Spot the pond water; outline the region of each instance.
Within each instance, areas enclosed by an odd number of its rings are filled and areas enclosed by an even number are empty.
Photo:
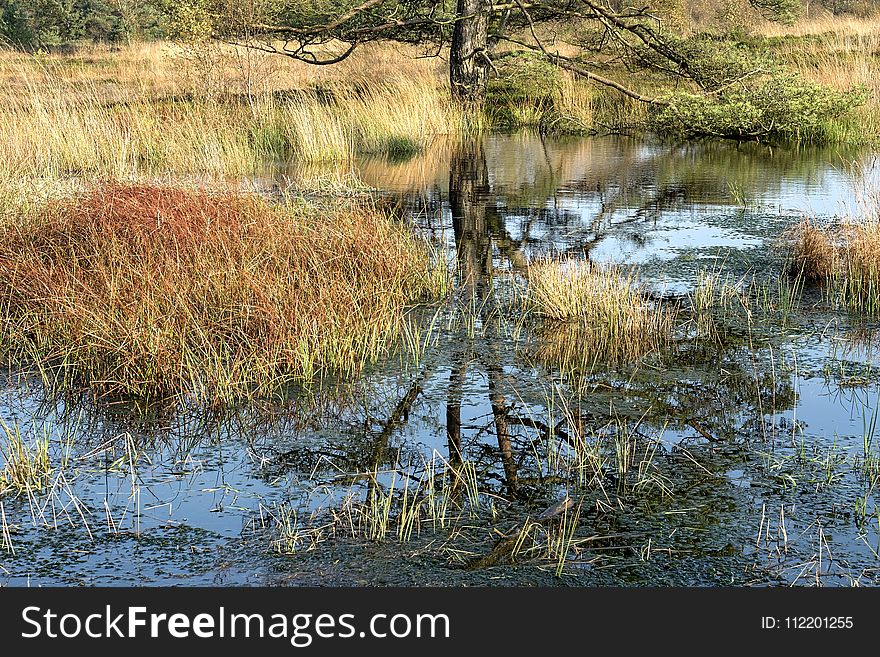
[[[366,158],[350,166],[401,217],[416,224],[458,268],[456,290],[443,305],[412,309],[412,345],[354,380],[288,390],[280,397],[220,411],[178,405],[146,408],[48,396],[42,382],[8,373],[0,392],[0,419],[27,442],[48,435],[57,469],[49,491],[1,499],[0,583],[12,585],[385,585],[877,585],[880,577],[876,418],[880,395],[873,324],[830,307],[818,289],[806,289],[787,312],[753,310],[748,326],[731,327],[723,346],[686,348],[674,357],[621,366],[566,368],[536,356],[539,338],[509,311],[529,261],[552,254],[634,266],[659,298],[682,299],[708,271],[780,291],[784,231],[807,215],[821,220],[869,211],[880,188],[876,158],[872,153],[711,142],[678,144],[613,137],[555,140],[529,135],[496,135],[466,147],[439,145],[406,162]],[[256,183],[268,192],[303,173],[282,169]],[[406,493],[425,502],[406,525]],[[566,498],[570,509],[542,521],[540,514]]]

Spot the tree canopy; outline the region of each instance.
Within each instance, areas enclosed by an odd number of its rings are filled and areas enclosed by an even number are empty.
[[[17,47],[28,48],[50,46],[86,40],[98,42],[114,42],[133,37],[154,38],[163,36],[163,14],[157,0],[0,0],[0,40]]]
[[[484,95],[488,79],[499,60],[525,52],[537,53],[556,65],[645,102],[664,102],[646,97],[605,76],[588,62],[592,53],[614,51],[627,65],[653,68],[696,81],[702,89],[713,84],[705,69],[696,67],[686,45],[664,29],[663,18],[650,6],[635,8],[614,0],[187,0],[169,6],[179,30],[193,34],[210,34],[213,38],[282,55],[315,65],[333,64],[343,60],[364,44],[377,41],[392,41],[421,45],[427,54],[448,48],[452,94],[461,101],[479,103]],[[790,20],[801,10],[800,0],[747,0],[754,7],[779,20]],[[574,42],[581,52],[564,56],[556,46],[553,35],[560,25],[581,25],[583,37]],[[723,75],[720,84],[732,81]]]

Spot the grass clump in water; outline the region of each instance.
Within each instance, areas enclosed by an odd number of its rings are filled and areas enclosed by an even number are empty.
[[[47,437],[37,439],[33,445],[26,444],[17,425],[10,427],[0,421],[0,455],[5,463],[0,473],[0,495],[8,491],[21,492],[39,490],[48,485],[50,477],[54,469],[49,454],[49,441]]]
[[[268,392],[287,379],[307,380],[326,372],[352,373],[394,348],[407,304],[439,295],[446,278],[434,265],[431,251],[411,230],[374,208],[340,201],[319,207],[301,202],[272,205],[253,195],[171,187],[111,183],[50,203],[33,217],[0,227],[0,341],[3,357],[16,365],[37,365],[52,383],[87,385],[100,393],[154,397],[184,393],[215,401]]]
[[[814,221],[809,219],[804,219],[789,231],[789,258],[788,265],[790,273],[795,276],[800,276],[811,282],[826,282],[839,267],[838,256],[838,249],[831,235]]]
[[[790,230],[789,267],[791,272],[808,280],[827,283],[832,293],[840,304],[854,312],[864,313],[874,316],[880,314],[880,220],[874,217],[866,217],[859,220],[840,223],[826,227],[820,227],[814,222],[806,219]]]
[[[530,265],[527,304],[533,312],[543,319],[538,357],[545,361],[578,368],[597,362],[622,363],[634,361],[669,344],[673,338],[675,313],[653,299],[645,284],[637,280],[634,272],[626,273],[616,266],[599,266],[583,260],[567,259],[561,261],[547,260]]]

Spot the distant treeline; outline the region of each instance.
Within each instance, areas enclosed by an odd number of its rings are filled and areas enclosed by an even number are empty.
[[[41,48],[82,41],[105,42],[118,42],[133,38],[146,39],[158,39],[165,35],[161,5],[168,0],[0,0],[0,42],[19,48]]]

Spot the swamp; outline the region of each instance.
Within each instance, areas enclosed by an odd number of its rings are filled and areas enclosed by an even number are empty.
[[[26,17],[0,25],[8,45],[0,57],[0,586],[875,586],[880,584],[880,300],[880,19],[858,3],[839,13],[779,0],[772,16],[744,1],[753,25],[734,25],[699,2],[656,2],[651,14],[613,2],[586,2],[572,27],[559,3],[510,4],[491,62],[481,70],[455,53],[469,18],[459,12],[438,56],[423,55],[429,29],[450,3],[427,3],[381,41],[373,39],[396,2],[341,3],[334,20],[329,3],[297,3],[227,2],[229,32],[171,12],[163,31],[118,43],[24,44]],[[308,57],[335,59],[348,42],[359,48],[324,67]],[[257,22],[260,6],[288,28]],[[278,34],[312,35],[280,45]]]

